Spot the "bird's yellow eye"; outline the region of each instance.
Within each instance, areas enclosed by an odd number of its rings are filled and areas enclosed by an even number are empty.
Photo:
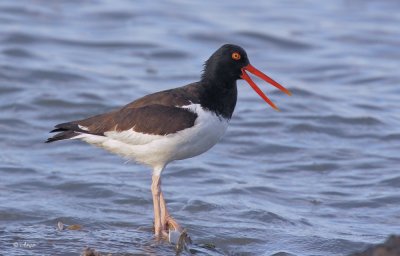
[[[234,54],[233,52],[231,56],[233,60],[240,60],[241,59],[241,55],[237,52],[234,52]]]

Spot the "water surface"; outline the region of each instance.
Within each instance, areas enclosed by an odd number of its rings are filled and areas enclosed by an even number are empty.
[[[238,104],[227,133],[219,144],[202,156],[170,164],[163,175],[163,187],[171,212],[188,230],[193,240],[195,255],[316,255],[331,256],[344,255],[381,241],[390,234],[399,232],[400,178],[400,121],[399,114],[400,4],[396,1],[266,1],[236,2],[227,1],[190,3],[174,0],[160,2],[140,1],[20,1],[0,2],[0,255],[79,255],[87,245],[101,252],[116,255],[174,255],[174,247],[154,241],[152,234],[153,209],[150,188],[150,170],[78,141],[44,144],[48,131],[57,123],[82,118],[113,109],[151,92],[183,85],[198,80],[204,60],[223,43],[236,43],[246,48],[252,63],[290,89],[294,97],[289,97],[259,82],[282,111],[276,112],[265,104],[245,82],[240,81]],[[79,224],[83,230],[56,230],[59,220],[68,225]]]

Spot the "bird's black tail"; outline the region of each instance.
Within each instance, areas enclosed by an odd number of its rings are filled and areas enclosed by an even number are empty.
[[[69,123],[63,123],[55,126],[56,129],[55,129],[49,132],[52,133],[58,133],[53,136],[54,137],[49,138],[44,142],[47,143],[48,143],[61,140],[69,139],[74,137],[80,134],[81,128],[80,130],[77,124]]]
[[[48,138],[45,142],[46,143],[48,143],[60,140],[69,139],[74,137],[80,134],[73,132],[75,131],[64,131],[59,133],[58,133],[52,137]]]

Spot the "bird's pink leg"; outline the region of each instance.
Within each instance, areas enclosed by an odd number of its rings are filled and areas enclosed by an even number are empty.
[[[171,217],[167,209],[166,205],[162,191],[161,190],[160,196],[160,200],[161,216],[162,226],[164,230],[168,231],[171,226],[174,230],[180,231],[178,232],[182,233],[183,230],[177,222],[176,220]]]
[[[154,220],[155,236],[160,238],[164,238],[169,239],[169,229],[175,230],[183,234],[183,230],[180,226],[170,215],[167,209],[163,194],[161,188],[161,179],[160,175],[154,175],[153,173],[152,180],[152,187],[151,185],[153,199],[154,213]]]
[[[154,213],[154,221],[155,235],[159,238],[162,234],[161,213],[160,204],[161,184],[160,176],[158,175],[153,175],[152,178],[152,183],[151,187],[153,199]]]

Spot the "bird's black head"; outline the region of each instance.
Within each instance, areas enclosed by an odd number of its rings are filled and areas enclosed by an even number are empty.
[[[202,80],[217,81],[223,83],[232,83],[237,80],[241,78],[242,68],[248,65],[249,61],[246,53],[244,49],[239,46],[231,44],[225,44],[212,54],[210,58],[205,62],[204,69],[202,76]]]
[[[251,65],[248,59],[247,54],[242,47],[231,44],[225,44],[218,49],[205,63],[205,67],[202,76],[202,81],[208,84],[215,86],[227,88],[236,88],[236,80],[241,79],[246,80],[253,89],[271,106],[278,111],[278,109],[273,102],[272,102],[250,78],[246,71],[252,73],[289,95],[292,95],[287,89]]]

